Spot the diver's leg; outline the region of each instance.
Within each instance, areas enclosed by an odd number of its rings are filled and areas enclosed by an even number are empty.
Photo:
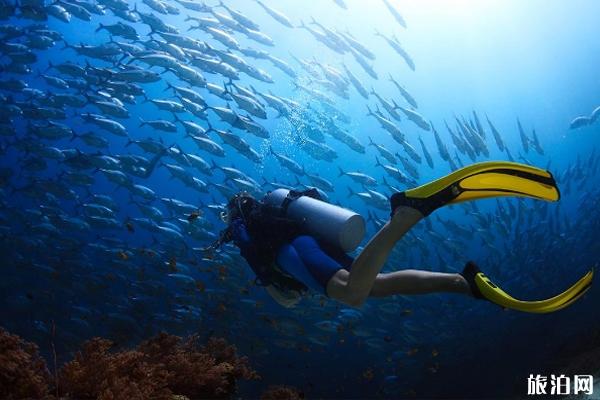
[[[335,274],[343,268],[343,265],[324,250],[312,236],[305,235],[297,237],[293,240],[292,245],[305,267],[307,273],[311,276],[310,280],[318,284],[320,290],[326,293],[327,284]]]
[[[402,206],[397,208],[393,216],[376,234],[367,244],[362,251],[354,261],[348,275],[341,270],[327,283],[327,294],[333,298],[354,306],[360,306],[369,295],[377,276],[380,272],[396,242],[402,238],[411,228],[424,217],[417,209]]]
[[[441,292],[457,293],[472,296],[471,291],[467,282],[459,273],[446,273],[409,269],[388,273],[384,273],[377,275],[370,293],[369,297],[385,297],[393,295],[411,295]]]
[[[321,286],[315,279],[310,272],[308,267],[305,264],[293,244],[284,244],[278,252],[276,260],[278,266],[283,270],[309,287],[320,291],[324,289]]]

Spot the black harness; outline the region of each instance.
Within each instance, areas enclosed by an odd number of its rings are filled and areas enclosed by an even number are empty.
[[[285,216],[290,204],[294,201],[303,196],[311,197],[318,200],[322,200],[320,195],[316,188],[313,188],[302,191],[290,190],[288,193],[281,206],[281,215]]]

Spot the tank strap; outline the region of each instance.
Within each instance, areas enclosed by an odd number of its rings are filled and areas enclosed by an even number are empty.
[[[291,202],[292,202],[303,196],[311,197],[318,200],[322,200],[322,199],[316,188],[312,188],[302,191],[290,190],[282,203],[281,207],[282,211],[282,215],[287,215],[287,210]]]

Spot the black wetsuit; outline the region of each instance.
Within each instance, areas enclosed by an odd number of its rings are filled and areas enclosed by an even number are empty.
[[[243,222],[244,227],[250,238],[250,243],[240,246],[240,253],[246,260],[262,284],[281,284],[297,290],[306,290],[305,286],[288,275],[281,272],[276,266],[277,251],[285,244],[291,242],[297,237],[305,233],[299,223],[281,216],[282,212],[281,208],[264,204],[260,202],[256,202],[250,211],[244,215]]]

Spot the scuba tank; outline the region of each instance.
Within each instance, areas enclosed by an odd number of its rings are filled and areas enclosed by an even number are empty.
[[[308,233],[317,239],[328,243],[346,252],[353,252],[363,239],[365,234],[365,222],[362,216],[350,210],[322,201],[316,191],[298,192],[285,189],[277,189],[265,195],[264,203],[282,208],[284,216],[304,225]]]

